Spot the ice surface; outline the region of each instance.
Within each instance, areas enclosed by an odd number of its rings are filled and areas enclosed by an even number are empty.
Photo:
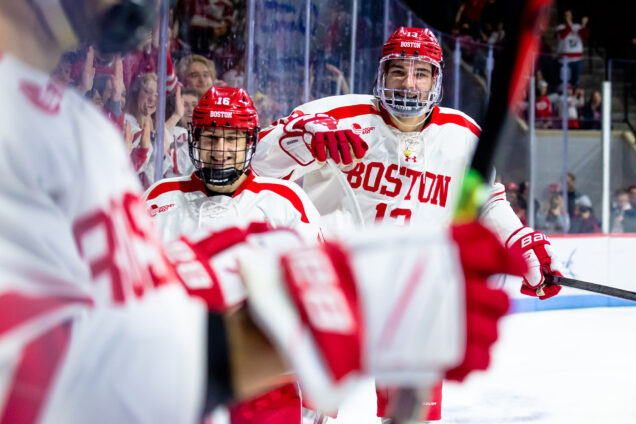
[[[506,423],[577,424],[636,424],[636,307],[614,307],[560,310],[513,314],[504,319],[500,328],[500,340],[494,349],[492,366],[488,371],[472,375],[462,384],[445,383],[443,397],[443,423],[500,424]],[[375,395],[372,382],[368,381],[343,406],[336,420],[329,420],[330,424],[368,424],[380,423],[375,417]]]

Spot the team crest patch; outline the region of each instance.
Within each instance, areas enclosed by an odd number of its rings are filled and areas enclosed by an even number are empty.
[[[362,128],[360,124],[355,123],[353,124],[352,125],[353,129],[352,131],[356,134],[361,135],[365,135],[370,133],[376,128],[374,127],[370,127]]]
[[[175,203],[159,206],[155,204],[151,205],[148,209],[149,214],[153,217],[157,215],[158,213],[162,213],[166,211],[175,206]]]

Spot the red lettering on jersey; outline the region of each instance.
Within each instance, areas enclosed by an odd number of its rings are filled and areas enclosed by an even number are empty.
[[[426,203],[430,201],[431,194],[434,187],[436,175],[429,172],[426,172],[424,176],[421,178],[420,185],[418,193],[418,200],[423,203]],[[424,197],[425,190],[428,185],[428,193]],[[430,180],[430,183],[427,181]]]
[[[346,172],[348,181],[350,185],[353,189],[360,187],[362,180],[362,172],[364,172],[365,167],[364,163],[360,162],[355,168],[350,171]]]
[[[52,115],[56,115],[59,111],[64,89],[55,82],[49,82],[44,88],[34,82],[24,80],[20,82],[20,91],[29,99],[32,104],[45,113]]]
[[[436,178],[435,190],[431,204],[437,205],[439,200],[439,204],[441,207],[445,207],[447,199],[449,182],[450,182],[451,178],[450,176],[446,176],[439,174]]]
[[[392,176],[393,172],[397,170],[398,166],[395,164],[390,164],[386,170],[385,178],[389,183],[394,185],[392,190],[390,192],[385,184],[381,187],[380,194],[385,195],[392,197],[396,197],[399,193],[401,191],[402,183],[401,179]]]
[[[408,191],[405,197],[405,200],[410,200],[411,198],[411,192],[417,180],[421,177],[422,173],[421,171],[416,171],[412,169],[408,168],[402,168],[405,172],[405,174],[402,174],[408,177],[411,178],[411,183]]]
[[[152,231],[150,217],[145,213],[139,197],[131,193],[126,193],[120,202],[112,200],[108,212],[97,210],[77,220],[73,225],[73,231],[78,251],[90,267],[92,280],[96,281],[104,277],[110,281],[112,302],[123,303],[130,294],[140,298],[148,290],[167,282],[170,276],[170,271],[159,242]]]
[[[385,168],[383,163],[377,162],[372,162],[367,165],[362,187],[368,191],[374,192],[378,190]],[[378,173],[374,176],[374,180],[372,185],[369,185],[369,182],[373,173],[376,168]]]
[[[429,203],[443,207],[446,205],[451,177],[445,175],[428,172],[424,174],[420,171],[405,167],[400,167],[398,172],[398,165],[394,164],[386,165],[380,162],[370,162],[366,164],[360,162],[353,170],[346,172],[348,182],[353,189],[361,188],[368,192],[376,193],[380,189],[380,194],[389,197],[396,197],[402,192],[402,188],[408,184],[408,188],[404,196],[404,200],[409,201],[415,186],[419,181],[417,200],[422,203]],[[410,211],[406,212],[393,210],[391,214],[393,218],[403,217],[407,223],[410,219]],[[376,217],[383,218],[387,210],[381,206],[377,210]],[[403,184],[401,177],[405,177],[411,182]]]

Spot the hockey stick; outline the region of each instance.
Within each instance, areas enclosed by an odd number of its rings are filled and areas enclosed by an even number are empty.
[[[608,296],[629,300],[636,302],[636,292],[633,292],[608,286],[587,282],[579,280],[551,275],[546,273],[545,276],[547,283],[574,288],[591,292],[602,294]]]
[[[492,93],[483,125],[483,130],[469,169],[464,179],[457,208],[454,217],[454,223],[468,222],[475,219],[481,206],[487,201],[488,192],[487,178],[493,168],[494,155],[501,142],[504,126],[511,108],[520,100],[524,85],[524,72],[528,70],[538,46],[539,24],[542,19],[547,22],[547,10],[552,0],[508,1],[508,22],[514,24],[511,28],[517,29],[505,37],[501,62],[496,69],[497,73],[493,78]],[[423,396],[429,391],[425,389],[401,388],[397,392],[393,410],[393,423],[404,424],[412,421],[419,410]]]

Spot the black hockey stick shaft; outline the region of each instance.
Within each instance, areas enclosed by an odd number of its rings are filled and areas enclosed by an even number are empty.
[[[608,296],[624,299],[636,302],[636,292],[633,292],[608,286],[592,283],[574,279],[546,274],[546,282],[549,283],[578,289],[601,294]]]

